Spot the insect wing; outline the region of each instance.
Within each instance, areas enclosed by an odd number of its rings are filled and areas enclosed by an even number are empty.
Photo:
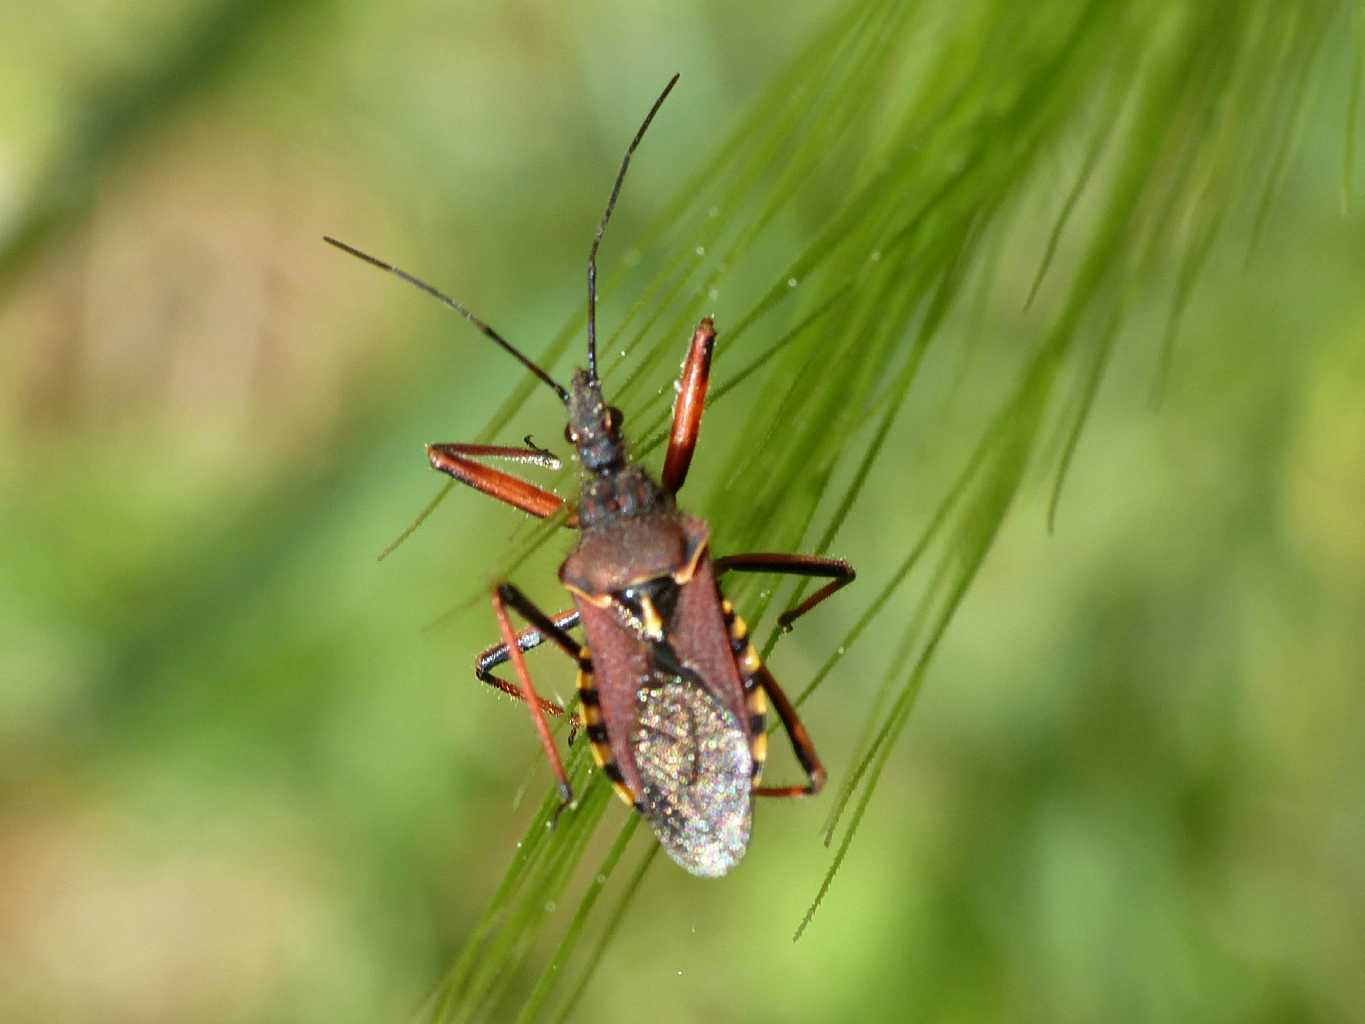
[[[637,715],[630,741],[641,783],[638,805],[668,855],[688,872],[705,878],[726,875],[742,858],[750,836],[752,756],[746,735],[731,713],[699,682],[657,667],[649,684],[637,690]]]

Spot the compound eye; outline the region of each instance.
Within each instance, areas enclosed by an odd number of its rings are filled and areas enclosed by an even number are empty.
[[[576,435],[571,424],[566,424],[564,430],[564,436],[567,443],[571,445],[577,445]]]
[[[607,431],[615,433],[620,428],[624,420],[624,415],[620,409],[614,406],[608,406],[606,413],[606,419],[605,423]]]

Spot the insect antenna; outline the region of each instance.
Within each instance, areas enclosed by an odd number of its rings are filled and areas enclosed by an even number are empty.
[[[597,293],[596,288],[597,265],[596,259],[601,240],[614,208],[633,154],[638,146],[655,115],[681,76],[675,73],[654,103],[627,149],[604,212],[591,246],[587,273],[588,291],[588,371],[593,380],[598,380],[596,364],[596,330],[595,317]]]
[[[569,399],[568,392],[542,369],[490,326],[460,303],[431,285],[395,266],[368,254],[348,244],[329,236],[324,236],[323,241],[353,256],[378,268],[389,272],[434,297],[474,325],[484,334],[510,354],[556,392],[561,401],[567,404]]]

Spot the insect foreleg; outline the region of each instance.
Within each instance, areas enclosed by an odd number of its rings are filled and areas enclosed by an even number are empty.
[[[708,316],[702,319],[695,330],[679,381],[669,444],[661,477],[661,485],[667,493],[677,493],[685,480],[696,445],[709,382],[711,358],[716,335],[712,318]]]
[[[502,458],[554,469],[560,466],[559,460],[545,450],[537,448],[522,448],[453,443],[427,445],[428,459],[433,467],[455,479],[533,516],[545,518],[555,513],[564,503],[560,497],[510,474],[484,465],[475,460],[486,458]],[[576,526],[576,517],[571,515],[566,525]]]

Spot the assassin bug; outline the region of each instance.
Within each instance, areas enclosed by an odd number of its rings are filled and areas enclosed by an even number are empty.
[[[707,522],[677,510],[674,497],[685,480],[698,436],[716,333],[712,317],[703,317],[693,334],[679,384],[667,454],[659,481],[626,457],[621,411],[604,401],[596,360],[596,256],[631,160],[654,116],[678,80],[675,74],[655,101],[627,150],[590,249],[588,268],[587,367],[576,371],[567,390],[462,304],[402,270],[329,237],[327,242],[426,291],[460,314],[549,386],[567,409],[566,441],[575,446],[582,469],[581,495],[565,524],[580,531],[579,542],[558,573],[575,606],[548,616],[510,582],[496,585],[491,599],[502,641],[477,655],[475,677],[525,702],[559,787],[562,811],[574,799],[545,717],[564,715],[564,708],[537,695],[523,653],[549,640],[575,661],[582,720],[594,759],[622,799],[644,816],[669,855],[688,872],[705,877],[723,876],[742,859],[750,835],[752,796],[813,796],[825,782],[825,771],[792,705],[750,644],[746,625],[720,591],[717,578],[729,571],[784,573],[828,579],[824,586],[778,618],[782,629],[854,579],[854,569],[845,561],[812,556],[758,553],[711,558]],[[426,448],[433,468],[533,516],[547,517],[560,510],[564,499],[479,461],[495,457],[556,468],[559,460],[526,438],[526,448],[434,443]],[[758,785],[767,754],[766,722],[769,700],[786,728],[807,782],[771,788]],[[492,672],[509,660],[516,673],[515,685]],[[508,609],[518,612],[531,626],[514,633]],[[580,644],[567,631],[581,625],[586,641]]]

